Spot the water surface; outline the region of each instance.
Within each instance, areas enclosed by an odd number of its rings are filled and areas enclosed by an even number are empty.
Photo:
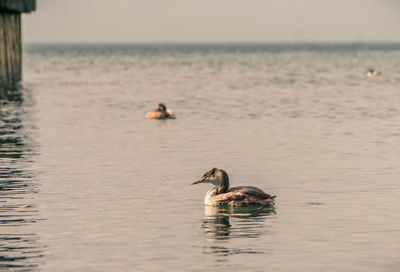
[[[24,82],[20,91],[2,98],[0,133],[1,178],[0,203],[2,212],[0,246],[2,267],[11,271],[251,271],[397,271],[400,264],[399,196],[400,112],[400,45],[330,44],[321,45],[299,44],[244,44],[94,45],[31,45],[24,46]],[[233,185],[252,185],[278,196],[275,210],[240,210],[204,208],[203,201],[208,185],[189,186],[213,166],[227,170]],[[157,121],[144,120],[144,113],[155,108],[161,101],[176,112],[177,120]],[[370,66],[383,72],[382,76],[368,79],[364,73]]]

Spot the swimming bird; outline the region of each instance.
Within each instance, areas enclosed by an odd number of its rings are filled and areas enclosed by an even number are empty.
[[[373,69],[369,69],[367,73],[367,76],[370,77],[375,77],[381,75],[381,72],[377,71],[376,71]]]
[[[171,110],[167,109],[165,105],[162,103],[160,103],[155,111],[148,112],[145,116],[148,119],[175,119],[175,115]]]
[[[277,196],[272,196],[266,193],[262,190],[256,187],[250,186],[240,186],[229,188],[229,178],[226,172],[221,169],[214,168],[204,174],[201,179],[197,181],[192,183],[192,185],[202,183],[210,183],[214,185],[207,193],[204,200],[204,205],[219,206],[225,205],[230,206],[270,206],[274,205],[274,198]]]

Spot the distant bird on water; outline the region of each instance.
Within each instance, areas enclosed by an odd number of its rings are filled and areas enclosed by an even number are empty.
[[[274,205],[274,198],[277,196],[272,196],[266,193],[260,189],[256,187],[250,186],[240,186],[229,188],[229,178],[226,172],[221,169],[214,168],[209,171],[205,173],[201,179],[197,181],[192,183],[192,185],[202,183],[210,183],[214,185],[207,193],[205,197],[204,204],[214,206],[221,206],[225,205],[230,206],[270,206]]]
[[[165,105],[161,103],[160,103],[155,111],[148,112],[145,116],[148,119],[175,119],[175,115],[171,110],[167,109]]]
[[[370,77],[375,77],[381,75],[381,72],[377,71],[376,71],[373,69],[369,69],[367,73],[367,76]]]

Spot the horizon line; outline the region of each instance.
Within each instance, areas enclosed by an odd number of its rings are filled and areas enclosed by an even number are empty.
[[[358,40],[354,41],[338,40],[326,41],[322,40],[308,41],[295,40],[293,41],[111,41],[57,41],[23,41],[22,44],[55,44],[53,45],[62,44],[105,44],[103,45],[112,44],[127,45],[131,44],[144,45],[160,45],[167,44],[176,45],[183,44],[181,45],[193,44],[191,45],[200,44],[206,45],[209,44],[216,45],[220,44],[223,45],[230,44],[234,45],[236,44],[241,45],[272,44],[305,44],[303,45],[310,44],[400,44],[400,40],[384,40],[376,41]]]

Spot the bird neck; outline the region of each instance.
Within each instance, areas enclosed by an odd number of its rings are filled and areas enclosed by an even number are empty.
[[[225,193],[228,191],[229,187],[229,178],[225,171],[221,171],[219,176],[220,180],[220,182],[215,186],[216,192],[216,194],[220,194]]]
[[[210,203],[210,199],[214,196],[228,192],[229,184],[227,185],[226,183],[222,183],[220,184],[214,185],[213,187],[209,189],[205,197],[204,203],[207,205]]]
[[[226,193],[228,191],[229,187],[229,181],[225,179],[222,182],[215,185],[209,190],[207,194],[217,195],[219,194]]]

